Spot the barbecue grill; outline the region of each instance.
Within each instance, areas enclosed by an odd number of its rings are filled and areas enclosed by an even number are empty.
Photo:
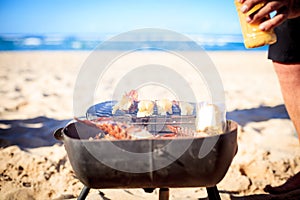
[[[64,142],[65,148],[72,167],[77,177],[84,185],[78,199],[81,200],[85,199],[89,192],[90,188],[98,189],[111,188],[144,188],[145,192],[150,192],[156,188],[160,188],[159,195],[159,200],[164,200],[168,199],[169,193],[169,188],[188,187],[206,187],[209,200],[220,199],[219,193],[216,185],[223,179],[237,151],[237,124],[232,121],[227,121],[226,131],[223,134],[204,137],[184,137],[168,138],[158,137],[143,139],[131,140],[127,139],[121,140],[92,140],[88,139],[99,133],[99,129],[87,125],[79,122],[75,122],[69,123],[66,127],[58,129],[54,134],[55,138]],[[139,121],[136,119],[132,121],[133,124],[147,126],[151,133],[156,134],[164,134],[168,132],[160,119],[158,124],[156,118],[151,116],[146,120]],[[173,118],[170,116],[165,116],[165,124],[189,124],[190,120],[195,116]],[[119,155],[118,149],[134,153],[148,153],[146,158],[140,160],[133,157]],[[212,145],[208,152],[201,156],[199,152],[208,144]],[[124,170],[118,169],[118,166],[122,166]],[[98,111],[97,116],[104,114]],[[159,166],[164,162],[166,166]],[[87,118],[91,118],[88,113]],[[130,170],[133,169],[138,173]]]

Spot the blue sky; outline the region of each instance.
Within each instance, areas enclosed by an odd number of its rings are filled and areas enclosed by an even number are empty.
[[[106,0],[0,0],[0,34],[7,33],[28,33],[39,34],[52,33],[73,34],[96,33],[118,33],[140,28],[165,28],[184,33],[207,34],[240,34],[240,28],[235,8],[232,0],[204,0]]]

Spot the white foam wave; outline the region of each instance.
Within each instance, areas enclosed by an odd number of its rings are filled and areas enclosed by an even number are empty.
[[[29,38],[25,38],[22,43],[23,45],[28,46],[38,46],[42,44],[42,40],[40,38],[32,37],[27,37]]]

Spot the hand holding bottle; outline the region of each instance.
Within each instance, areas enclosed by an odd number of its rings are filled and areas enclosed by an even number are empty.
[[[260,30],[267,31],[268,31],[279,25],[284,21],[287,19],[299,17],[300,15],[300,0],[239,0],[240,3],[242,3],[241,12],[245,14],[246,13],[250,11],[254,6],[258,4],[263,3],[264,5],[259,11],[252,15],[247,16],[246,20],[249,24],[253,24],[258,23],[267,15],[268,15],[274,11],[276,12],[275,16],[269,19],[262,22],[259,26]]]
[[[261,30],[260,27],[261,24],[270,19],[270,15],[269,13],[262,17],[260,20],[250,23],[251,18],[257,14],[260,10],[264,8],[265,4],[264,2],[263,2],[256,4],[249,9],[248,8],[246,4],[242,4],[240,0],[234,0],[239,18],[241,26],[244,42],[244,44],[246,48],[254,48],[266,45],[275,43],[277,40],[275,33],[274,33],[273,29],[267,30]]]

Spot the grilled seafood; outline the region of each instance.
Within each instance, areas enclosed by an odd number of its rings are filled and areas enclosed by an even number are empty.
[[[180,101],[179,106],[181,110],[181,115],[191,115],[193,114],[194,106],[189,103],[185,102],[181,102]]]
[[[82,120],[78,118],[74,119],[79,122],[99,129],[105,133],[104,139],[137,139],[148,138],[153,137],[153,135],[147,131],[147,130],[132,126],[130,126],[124,123],[112,121],[112,119],[110,118],[104,117],[106,118],[101,118],[97,119],[94,121],[86,120]],[[94,139],[101,139],[101,134],[99,134],[94,137]]]
[[[122,98],[117,104],[113,106],[112,114],[115,114],[117,110],[129,111],[133,109],[134,109],[134,102],[137,102],[138,100],[138,94],[136,90],[132,90],[128,93],[125,93]]]
[[[177,135],[175,136],[187,136],[192,135],[190,136],[194,135],[194,131],[193,131],[190,129],[186,127],[176,126],[167,125],[167,128],[173,133]]]
[[[138,106],[138,110],[137,117],[144,117],[151,116],[153,114],[154,104],[152,101],[148,100],[143,100],[139,102]]]
[[[171,134],[167,134],[162,137],[176,137],[180,136],[185,137],[189,136],[192,137],[205,137],[209,135],[208,133],[204,132],[198,132],[191,129],[192,128],[177,126],[167,125],[167,128],[173,133]]]
[[[107,117],[105,120],[101,121],[101,119],[97,119],[96,121],[102,123],[98,123],[88,120],[83,120],[76,118],[74,119],[79,122],[99,129],[105,133],[105,138],[124,139],[130,139],[130,137],[127,132],[126,130],[129,128],[126,124],[114,122],[110,121]]]
[[[157,100],[156,103],[159,116],[160,115],[166,115],[167,113],[171,114],[173,113],[172,110],[172,102],[166,99],[161,99],[163,100]]]
[[[226,127],[225,111],[222,106],[220,107],[214,104],[206,102],[197,103],[197,104],[179,101],[172,101],[165,99],[152,101],[150,100],[138,100],[138,92],[132,89],[129,93],[125,93],[119,102],[112,107],[108,112],[107,109],[103,115],[96,112],[96,116],[110,116],[106,117],[93,118],[92,121],[76,119],[78,121],[97,128],[101,130],[101,133],[95,139],[99,138],[116,139],[138,139],[158,137],[203,137],[211,135],[221,134]],[[106,114],[111,112],[114,116]],[[124,111],[119,113],[116,114],[117,111]]]
[[[132,113],[137,114],[137,117],[145,117],[150,116],[154,114],[161,115],[173,114],[173,106],[174,106],[178,107],[181,111],[181,115],[192,115],[194,110],[194,106],[190,103],[184,102],[171,101],[167,99],[163,99],[154,101],[148,100],[138,100],[138,93],[136,90],[132,90],[128,93],[125,93],[122,97],[120,101],[118,101],[118,103],[113,106],[112,112],[113,116],[119,110],[124,111],[128,113]]]
[[[166,125],[167,129],[169,129],[169,132],[164,132],[164,134],[160,134],[154,135],[145,129],[124,123],[118,122],[113,121],[113,119],[108,117],[103,117],[97,119],[93,121],[87,120],[83,120],[76,118],[74,119],[79,122],[98,129],[102,131],[94,137],[89,140],[98,139],[107,139],[112,140],[119,139],[117,140],[128,139],[141,139],[154,138],[187,137],[205,137],[213,134],[212,130],[198,131],[193,130],[192,128],[179,126],[175,125]]]

